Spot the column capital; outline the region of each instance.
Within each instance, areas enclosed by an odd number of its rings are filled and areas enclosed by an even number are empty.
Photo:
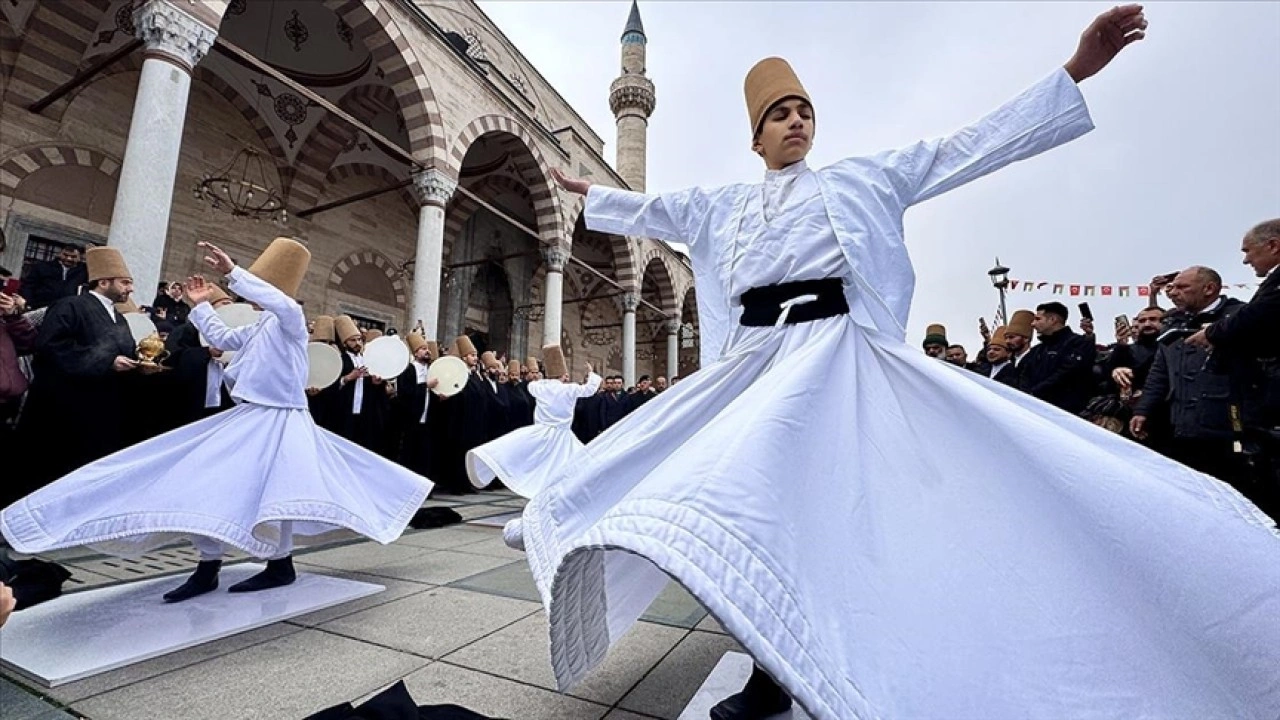
[[[424,206],[429,205],[444,208],[452,197],[457,187],[458,182],[436,168],[428,168],[412,176],[414,194],[419,203]]]
[[[631,313],[636,312],[640,303],[640,298],[639,294],[632,292],[627,292],[622,295],[622,301],[624,312]]]
[[[682,324],[678,318],[667,318],[665,325],[668,335],[675,335],[679,334]]]
[[[134,22],[138,38],[144,41],[144,55],[163,59],[183,68],[190,73],[210,49],[217,36],[217,30],[178,7],[163,0],[149,0],[134,10]]]
[[[542,254],[548,266],[548,272],[555,272],[559,273],[563,271],[570,257],[570,250],[559,246],[551,246],[542,248]]]

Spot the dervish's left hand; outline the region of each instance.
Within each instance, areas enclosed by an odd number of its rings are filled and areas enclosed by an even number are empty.
[[[203,259],[210,267],[224,275],[228,274],[235,268],[235,264],[231,259],[224,251],[210,243],[202,242],[197,242],[197,247],[207,253]]]
[[[1075,55],[1063,66],[1074,81],[1078,83],[1094,75],[1109,64],[1119,52],[1130,44],[1144,38],[1148,24],[1141,5],[1134,4],[1115,7],[1098,16],[1082,34]]]
[[[1212,342],[1207,338],[1206,329],[1202,329],[1186,339],[1185,343],[1194,347],[1199,347],[1207,349],[1212,349]]]

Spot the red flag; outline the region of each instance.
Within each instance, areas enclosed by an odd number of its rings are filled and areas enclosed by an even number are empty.
[[[1070,296],[1079,296],[1081,289],[1081,285],[1070,285]]]
[[[1102,296],[1112,296],[1112,286],[1105,285],[1101,287],[1101,292]]]
[[[1148,286],[1138,286],[1138,292],[1139,296],[1143,296],[1144,297],[1149,296],[1149,290],[1150,290]]]

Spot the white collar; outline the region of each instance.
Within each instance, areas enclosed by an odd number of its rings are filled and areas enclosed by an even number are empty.
[[[808,170],[807,161],[801,160],[778,170],[767,169],[765,178],[767,182],[775,182],[780,181],[798,176]]]
[[[108,311],[109,315],[114,319],[116,315],[115,303],[108,298],[94,290],[90,290],[89,293],[98,299]]]

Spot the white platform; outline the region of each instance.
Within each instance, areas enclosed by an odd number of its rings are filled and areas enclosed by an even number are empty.
[[[313,574],[300,574],[292,585],[263,591],[232,594],[225,589],[263,569],[263,564],[249,563],[223,567],[216,591],[179,603],[164,603],[161,596],[184,582],[186,575],[168,576],[69,594],[13,614],[0,633],[0,665],[46,687],[50,688],[381,592],[384,586]]]
[[[470,520],[465,523],[468,524],[481,526],[503,528],[508,521],[521,517],[523,511],[516,511],[514,512]]]
[[[709,716],[711,708],[723,700],[741,691],[750,677],[753,667],[751,657],[743,653],[728,652],[720,660],[681,714],[677,720],[706,720]],[[811,720],[810,716],[794,703],[792,709],[779,715],[772,716],[771,720]]]

